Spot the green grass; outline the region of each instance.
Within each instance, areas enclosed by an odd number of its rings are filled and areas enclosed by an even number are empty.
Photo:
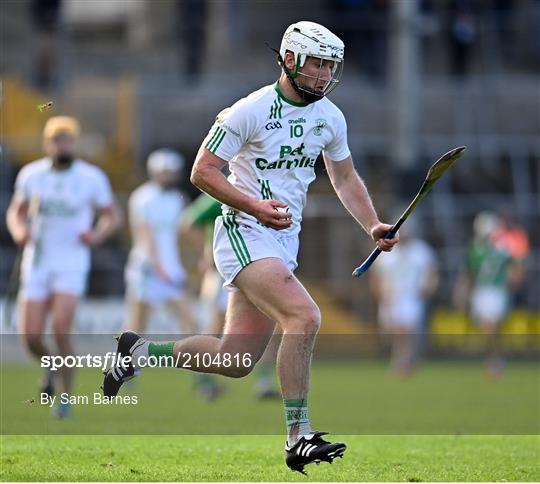
[[[348,436],[342,438],[350,445],[346,455],[331,465],[307,466],[308,477],[289,471],[283,463],[283,438],[274,436],[50,436],[43,437],[24,436],[3,436],[0,478],[6,481],[283,481],[538,481],[540,477],[538,464],[540,439],[536,436]]]
[[[462,434],[473,435],[540,434],[540,375],[537,364],[515,363],[509,365],[503,377],[495,382],[485,379],[480,363],[433,362],[425,365],[408,381],[397,380],[389,374],[385,364],[378,362],[318,362],[313,366],[312,385],[309,398],[311,418],[318,428],[345,435],[449,435]],[[145,370],[129,391],[138,396],[138,404],[125,406],[81,405],[74,408],[74,419],[58,422],[51,419],[49,409],[34,401],[41,371],[35,366],[3,366],[0,370],[0,429],[2,434],[112,434],[199,435],[204,434],[227,435],[281,435],[283,431],[283,409],[280,401],[258,402],[254,396],[255,375],[239,380],[221,379],[227,390],[220,400],[210,403],[201,400],[193,390],[193,374],[175,369],[161,369]],[[99,370],[85,369],[77,374],[75,394],[92,397],[93,392],[99,392],[102,376]]]
[[[331,440],[337,440],[339,434],[349,447],[344,459],[339,459],[332,465],[308,466],[309,478],[290,472],[284,465],[283,409],[280,401],[258,402],[253,395],[254,376],[239,380],[222,380],[228,389],[222,398],[212,403],[204,402],[193,390],[193,378],[189,373],[170,369],[146,370],[130,391],[139,397],[139,404],[131,406],[78,405],[71,420],[57,421],[51,418],[49,409],[34,402],[40,371],[36,366],[3,365],[0,369],[1,480],[18,481],[295,481],[540,481],[540,393],[538,365],[524,362],[510,364],[501,380],[487,381],[478,363],[433,362],[425,364],[409,381],[398,381],[390,375],[385,364],[378,362],[318,362],[314,363],[309,415],[316,428],[332,432]],[[90,396],[99,388],[101,376],[98,370],[85,369],[77,373],[76,394]]]

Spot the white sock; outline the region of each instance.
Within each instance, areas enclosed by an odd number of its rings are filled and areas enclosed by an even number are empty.
[[[307,399],[284,399],[284,403],[288,433],[288,444],[291,446],[295,444],[301,437],[308,435],[311,431],[311,427],[308,415]]]

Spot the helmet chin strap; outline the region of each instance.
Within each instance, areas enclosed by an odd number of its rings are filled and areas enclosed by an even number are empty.
[[[282,68],[287,77],[287,78],[297,94],[300,96],[303,101],[309,104],[313,103],[322,99],[324,95],[308,89],[304,88],[300,88],[297,84],[290,71],[286,66],[283,59],[278,50],[272,47],[267,43],[265,43],[267,47],[273,51],[277,54],[277,59],[279,64]]]

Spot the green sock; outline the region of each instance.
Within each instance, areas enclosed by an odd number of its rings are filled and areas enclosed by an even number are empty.
[[[174,359],[173,350],[175,342],[149,342],[148,351],[148,357],[152,356],[158,359],[160,366],[174,366]]]
[[[173,350],[175,342],[149,342],[148,355],[157,357],[162,356],[173,356]]]
[[[309,434],[311,432],[311,428],[308,415],[307,399],[283,399],[285,409],[286,421],[288,433],[288,441],[289,445],[294,445],[301,436]]]

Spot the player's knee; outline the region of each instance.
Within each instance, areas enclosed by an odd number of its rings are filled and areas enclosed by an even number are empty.
[[[294,316],[288,320],[284,326],[284,331],[297,334],[316,334],[319,330],[321,323],[321,315],[319,307],[316,304],[312,303],[311,304],[303,305],[296,308]]]
[[[306,313],[303,322],[305,332],[309,334],[315,334],[319,331],[321,323],[321,315],[319,307],[317,305],[313,304],[311,308]]]

